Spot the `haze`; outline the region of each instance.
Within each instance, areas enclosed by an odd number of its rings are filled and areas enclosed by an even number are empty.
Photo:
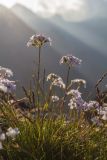
[[[13,5],[17,3],[21,4],[25,6],[31,10],[41,15],[46,17],[54,14],[58,14],[60,15],[67,20],[72,21],[79,21],[85,19],[86,19],[95,15],[98,10],[99,9],[103,9],[101,5],[107,0],[66,0],[66,2],[65,4],[65,0],[0,0],[0,4],[2,4],[8,7],[12,7]]]

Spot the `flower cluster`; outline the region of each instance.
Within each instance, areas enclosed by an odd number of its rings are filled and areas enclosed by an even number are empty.
[[[36,48],[43,46],[44,44],[49,42],[51,45],[51,40],[49,36],[48,38],[43,35],[39,34],[35,34],[37,35],[32,35],[34,36],[30,37],[30,39],[27,44],[28,48],[30,46],[38,47]]]
[[[60,64],[66,64],[70,67],[71,67],[81,64],[82,60],[72,55],[67,55],[69,56],[63,56],[60,61]]]
[[[47,77],[47,81],[51,80],[52,82],[57,79],[59,78],[59,76],[53,73],[50,73]]]
[[[2,143],[6,138],[6,136],[12,138],[14,141],[15,138],[20,132],[18,128],[14,128],[10,127],[11,128],[8,128],[6,133],[3,133],[2,129],[0,127],[0,150],[4,148],[3,147]]]
[[[91,123],[92,121],[93,125],[102,126],[103,124],[100,120],[98,116],[94,116],[96,117],[91,118]]]
[[[73,79],[75,80],[71,80],[71,85],[77,83],[80,87],[80,85],[84,85],[84,88],[86,88],[86,81],[82,79]]]
[[[80,110],[81,108],[83,111],[87,111],[93,109],[94,109],[98,110],[100,107],[99,103],[96,101],[91,101],[87,102],[83,100],[81,94],[82,96],[81,91],[80,93],[78,89],[75,89],[77,90],[71,89],[68,93],[67,91],[67,95],[71,95],[70,103],[67,105],[70,106],[70,110],[71,109],[75,108]]]
[[[12,138],[13,140],[20,132],[18,128],[14,128],[14,130],[11,126],[9,129],[8,127],[6,134],[7,136]]]
[[[107,120],[107,107],[99,107],[101,108],[97,110],[99,115],[100,115],[102,120]]]
[[[0,66],[0,78],[4,78],[13,76],[13,73],[10,69],[6,68]]]
[[[75,108],[81,110],[79,109],[83,109],[84,103],[85,103],[81,96],[81,93],[77,90],[72,90],[74,89],[70,90],[67,94],[67,95],[71,95],[73,97],[70,99],[70,103],[67,105],[70,106],[70,109],[74,109]]]
[[[51,80],[52,83],[50,84],[53,86],[57,86],[61,88],[65,89],[65,85],[61,77],[53,73],[49,74],[47,77],[47,81]]]
[[[11,81],[6,78],[13,76],[13,72],[9,69],[8,68],[0,67],[0,90],[6,93],[9,93],[15,90],[16,88],[16,86],[15,81]]]
[[[16,86],[15,81],[11,81],[7,79],[1,79],[0,82],[0,90],[2,90],[2,91],[7,93],[8,92],[9,93],[15,90],[16,88]]]
[[[88,103],[86,102],[85,101],[84,110],[96,109],[96,110],[100,108],[100,106],[98,102],[96,101],[89,101]]]
[[[59,77],[59,78],[53,81],[52,84],[53,86],[57,86],[61,88],[65,89],[65,85],[61,77]]]

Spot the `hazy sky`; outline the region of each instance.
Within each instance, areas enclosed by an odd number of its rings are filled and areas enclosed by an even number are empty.
[[[49,16],[56,13],[64,17],[65,19],[70,20],[81,20],[85,18],[85,19],[91,16],[93,16],[96,11],[97,8],[101,9],[102,3],[106,3],[103,1],[107,1],[107,0],[0,0],[0,3],[6,5],[7,7],[11,7],[12,6],[16,3],[19,3],[24,5],[28,8],[35,12],[40,13],[41,11],[41,15],[45,16]],[[103,4],[104,6],[106,5],[104,4]]]
[[[6,5],[8,7],[10,7],[16,3],[20,3],[28,7],[34,11],[46,11],[54,13],[55,12],[60,8],[63,8],[63,10],[77,10],[83,5],[84,1],[85,0],[66,0],[66,3],[65,0],[0,0],[0,3]]]

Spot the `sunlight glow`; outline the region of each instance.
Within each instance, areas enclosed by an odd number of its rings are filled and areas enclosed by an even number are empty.
[[[65,0],[0,0],[0,4],[2,4],[8,7],[10,7],[14,5],[15,3],[19,3],[24,5],[36,12],[39,11],[47,11],[51,13],[53,13],[57,11],[61,8],[65,9],[62,11],[71,9],[74,10],[78,10],[81,6],[84,0],[66,0],[66,3]]]
[[[0,4],[2,4],[10,8],[11,7],[17,3],[21,4],[28,8],[34,12],[37,12],[35,13],[39,14],[44,17],[49,17],[55,14],[60,15],[67,20],[80,20],[78,19],[86,17],[86,13],[89,0],[66,0],[66,3],[65,0],[0,0]]]

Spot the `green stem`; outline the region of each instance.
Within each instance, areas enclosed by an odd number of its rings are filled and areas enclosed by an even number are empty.
[[[40,101],[40,96],[39,98],[40,94],[39,96],[39,91],[40,77],[40,72],[41,58],[41,47],[39,47],[39,55],[38,59],[39,57],[38,62],[38,75],[37,84],[38,82],[37,87],[37,92],[38,102],[37,107],[38,105],[38,116],[40,113],[39,105]]]
[[[69,77],[70,71],[70,67],[69,65],[67,74],[66,87],[66,92],[67,90],[68,85],[69,81]]]
[[[62,99],[61,110],[63,106],[64,106],[65,100],[67,96],[66,93],[68,88],[69,80],[70,71],[70,67],[69,65],[67,73],[66,86],[64,96]]]
[[[46,72],[44,67],[43,76],[43,91],[45,88],[45,80]]]
[[[38,66],[38,83],[40,80],[40,71],[41,59],[41,47],[39,47],[39,53]]]

